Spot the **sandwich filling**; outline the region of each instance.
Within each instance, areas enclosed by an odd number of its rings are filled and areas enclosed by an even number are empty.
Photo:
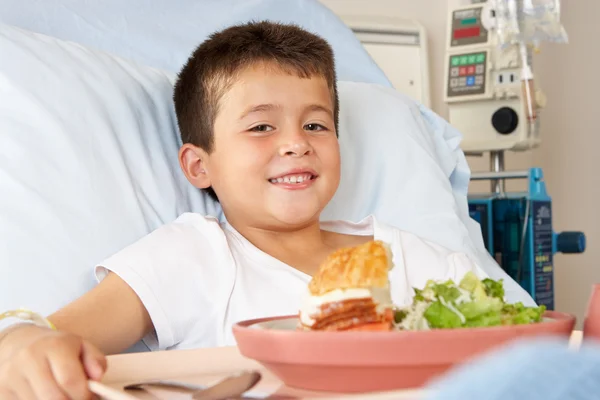
[[[302,305],[299,315],[302,328],[308,330],[380,330],[388,330],[392,329],[393,318],[392,303],[389,288],[352,288],[348,289],[337,289],[318,296],[309,294]]]

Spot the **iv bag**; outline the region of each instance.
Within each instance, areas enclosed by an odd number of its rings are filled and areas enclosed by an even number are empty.
[[[539,47],[541,42],[567,43],[569,38],[560,20],[560,0],[488,0],[489,5],[494,9],[495,17],[495,27],[497,34],[499,47],[504,48],[513,44],[524,44]]]
[[[488,3],[489,10],[485,10],[484,12],[492,12],[494,15],[496,35],[498,39],[498,45],[502,48],[518,43],[520,39],[520,34],[519,19],[517,9],[517,0],[490,0]]]
[[[532,44],[537,47],[542,42],[567,43],[568,39],[567,33],[560,21],[560,0],[523,0],[522,10],[523,14],[523,18],[521,30],[521,39],[528,44]]]

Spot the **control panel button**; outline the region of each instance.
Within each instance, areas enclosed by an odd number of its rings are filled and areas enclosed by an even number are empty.
[[[515,131],[518,125],[519,120],[518,115],[512,108],[508,107],[502,107],[495,112],[492,117],[492,124],[496,131],[502,134],[510,134]]]
[[[486,94],[486,78],[487,80],[486,71],[487,65],[485,52],[474,52],[463,54],[455,54],[450,56],[447,73],[447,84],[446,91],[448,98],[457,98],[461,96],[477,96]],[[481,60],[481,63],[476,63]]]

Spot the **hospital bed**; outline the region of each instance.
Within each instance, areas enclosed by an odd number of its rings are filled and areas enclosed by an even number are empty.
[[[0,0],[0,269],[0,309],[26,307],[48,315],[93,287],[93,265],[186,211],[222,216],[219,205],[188,184],[179,170],[176,154],[180,144],[171,100],[172,85],[177,72],[195,46],[210,33],[231,24],[256,19],[268,19],[296,23],[327,38],[335,50],[340,97],[340,142],[342,157],[342,183],[322,218],[359,220],[371,213],[391,224],[468,255],[478,262],[491,277],[505,280],[508,300],[532,304],[532,298],[497,265],[484,246],[479,225],[469,217],[467,198],[470,171],[460,146],[461,134],[425,106],[396,91],[348,27],[328,9],[314,0],[201,1],[197,0],[105,0],[97,3],[74,0]]]

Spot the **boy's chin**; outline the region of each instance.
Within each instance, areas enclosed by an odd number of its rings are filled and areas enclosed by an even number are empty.
[[[304,204],[294,207],[288,205],[287,207],[281,204],[281,205],[272,208],[270,213],[274,219],[284,226],[292,228],[295,227],[303,227],[319,220],[320,214],[322,210],[322,207],[315,205],[311,207],[307,204]]]

